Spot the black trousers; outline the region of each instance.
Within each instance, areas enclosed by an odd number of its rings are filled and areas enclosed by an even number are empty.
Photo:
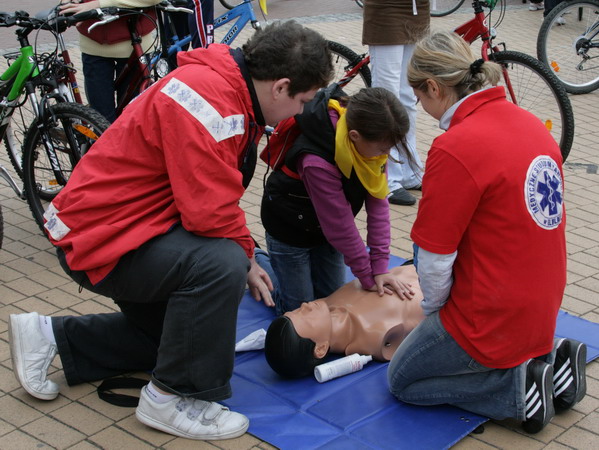
[[[61,264],[74,281],[93,292],[112,298],[122,312],[76,316],[54,317],[52,323],[65,375],[69,385],[98,380],[134,371],[152,371],[152,381],[166,392],[212,401],[223,399],[231,396],[230,381],[233,368],[237,310],[245,289],[250,262],[241,247],[231,240],[201,237],[188,232],[178,225],[168,233],[152,239],[139,248],[123,256],[113,271],[100,284],[92,285],[84,272],[71,271],[67,265],[62,250],[57,250]]]

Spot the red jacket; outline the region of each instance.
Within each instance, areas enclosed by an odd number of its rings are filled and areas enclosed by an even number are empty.
[[[250,140],[259,138],[263,128],[251,127],[256,121],[248,87],[226,45],[214,44],[208,48],[191,51],[179,57],[180,68],[147,90],[129,105],[121,116],[99,139],[76,167],[68,184],[53,201],[46,213],[46,229],[53,244],[63,248],[70,269],[86,271],[93,285],[98,283],[115,267],[120,257],[180,222],[186,230],[202,236],[230,238],[243,247],[248,257],[252,257],[254,246],[239,201],[244,192],[240,169]]]

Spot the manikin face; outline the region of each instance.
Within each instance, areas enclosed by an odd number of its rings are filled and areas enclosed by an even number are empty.
[[[296,331],[299,336],[312,340],[317,344],[328,343],[331,337],[331,318],[329,309],[326,303],[322,300],[315,300],[315,301],[303,303],[300,308],[286,313],[285,314],[292,322]]]

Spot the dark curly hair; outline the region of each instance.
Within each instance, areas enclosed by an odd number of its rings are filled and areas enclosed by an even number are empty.
[[[306,376],[312,374],[315,367],[324,362],[324,358],[319,359],[314,356],[315,343],[311,340],[298,335],[292,322],[287,316],[280,316],[271,323],[267,331],[265,342],[265,353],[266,359],[271,368],[281,376],[289,378],[297,378]]]
[[[271,23],[256,31],[242,48],[247,66],[251,76],[260,81],[290,78],[289,95],[292,97],[299,93],[327,86],[333,76],[333,68],[331,56],[326,40],[317,32],[305,27],[294,21],[290,20]]]

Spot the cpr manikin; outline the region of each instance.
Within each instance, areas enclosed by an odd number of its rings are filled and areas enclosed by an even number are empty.
[[[270,366],[280,375],[288,377],[299,377],[311,374],[315,366],[325,362],[324,358],[329,352],[348,355],[355,353],[370,355],[377,361],[389,361],[402,341],[424,318],[420,304],[423,297],[418,284],[418,278],[413,265],[394,267],[390,272],[403,282],[411,284],[415,294],[411,300],[401,300],[397,294],[386,294],[381,297],[376,292],[364,291],[357,280],[347,283],[328,297],[303,304],[300,308],[286,313],[273,321],[268,329],[265,345],[265,356]]]

